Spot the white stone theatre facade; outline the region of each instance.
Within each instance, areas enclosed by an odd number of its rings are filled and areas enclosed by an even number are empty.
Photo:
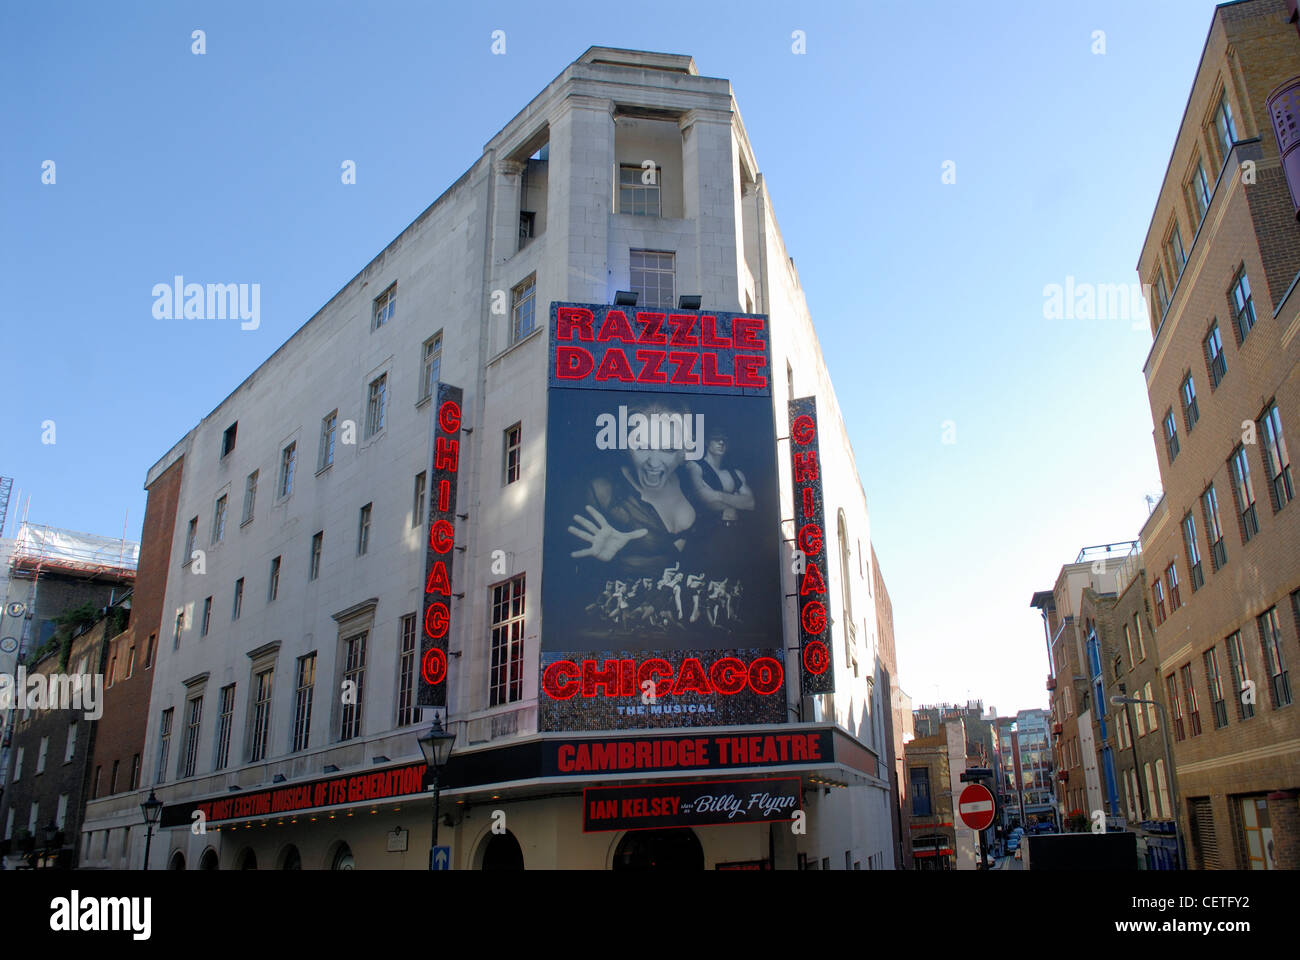
[[[141,783],[166,804],[149,865],[193,869],[429,869],[433,813],[432,779],[418,742],[437,716],[456,741],[440,776],[439,864],[454,869],[532,868],[877,869],[896,866],[888,673],[881,673],[866,498],[802,292],[727,80],[701,77],[688,57],[592,47],[491,139],[473,166],[151,470],[150,479],[185,458],[164,604],[175,630],[159,638]]]

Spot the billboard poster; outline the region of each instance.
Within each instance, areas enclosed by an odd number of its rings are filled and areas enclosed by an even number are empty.
[[[785,821],[793,820],[802,807],[801,779],[793,778],[651,784],[586,788],[583,794],[583,831],[593,832]]]
[[[542,602],[540,721],[541,730],[593,730],[784,722],[787,718],[781,609],[779,501],[767,317],[758,315],[690,311],[664,312],[588,304],[551,303],[550,358]]]

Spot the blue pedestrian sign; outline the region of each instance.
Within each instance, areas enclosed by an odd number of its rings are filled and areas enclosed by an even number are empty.
[[[450,846],[436,846],[431,851],[431,864],[430,869],[436,871],[445,871],[450,869]]]

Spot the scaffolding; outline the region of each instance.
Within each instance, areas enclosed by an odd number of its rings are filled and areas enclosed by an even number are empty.
[[[17,574],[61,573],[91,578],[100,577],[133,579],[138,565],[139,543],[121,538],[109,538],[42,525],[23,523],[19,527],[10,561],[11,572]]]

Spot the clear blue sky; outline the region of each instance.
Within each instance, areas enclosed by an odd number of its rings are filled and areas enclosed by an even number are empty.
[[[1209,2],[728,4],[692,2],[557,4],[277,3],[7,4],[0,14],[0,275],[4,288],[0,471],[31,497],[31,520],[105,535],[140,536],[146,470],[473,163],[487,139],[592,43],[691,54],[703,75],[729,77],[801,279],[851,433],[872,516],[873,538],[893,598],[902,685],[917,702],[980,696],[1004,713],[1046,704],[1042,627],[1028,600],[1087,544],[1135,538],[1159,483],[1141,368],[1151,336],[1126,320],[1045,320],[1043,287],[1056,282],[1129,284],[1214,8]],[[261,329],[243,333],[236,322],[153,319],[151,288],[178,273],[196,280],[261,283]],[[357,162],[357,185],[340,184],[342,161]],[[191,54],[192,30],[206,31],[206,54]],[[491,54],[492,31],[506,31],[506,55]],[[56,184],[41,184],[43,161],[56,161]],[[806,54],[791,53],[792,31],[806,32]],[[44,420],[55,421],[55,444],[41,444]],[[955,163],[956,183],[941,182],[944,161]],[[942,443],[944,421],[954,422],[956,443]],[[1105,54],[1093,53],[1095,30],[1105,31]]]

